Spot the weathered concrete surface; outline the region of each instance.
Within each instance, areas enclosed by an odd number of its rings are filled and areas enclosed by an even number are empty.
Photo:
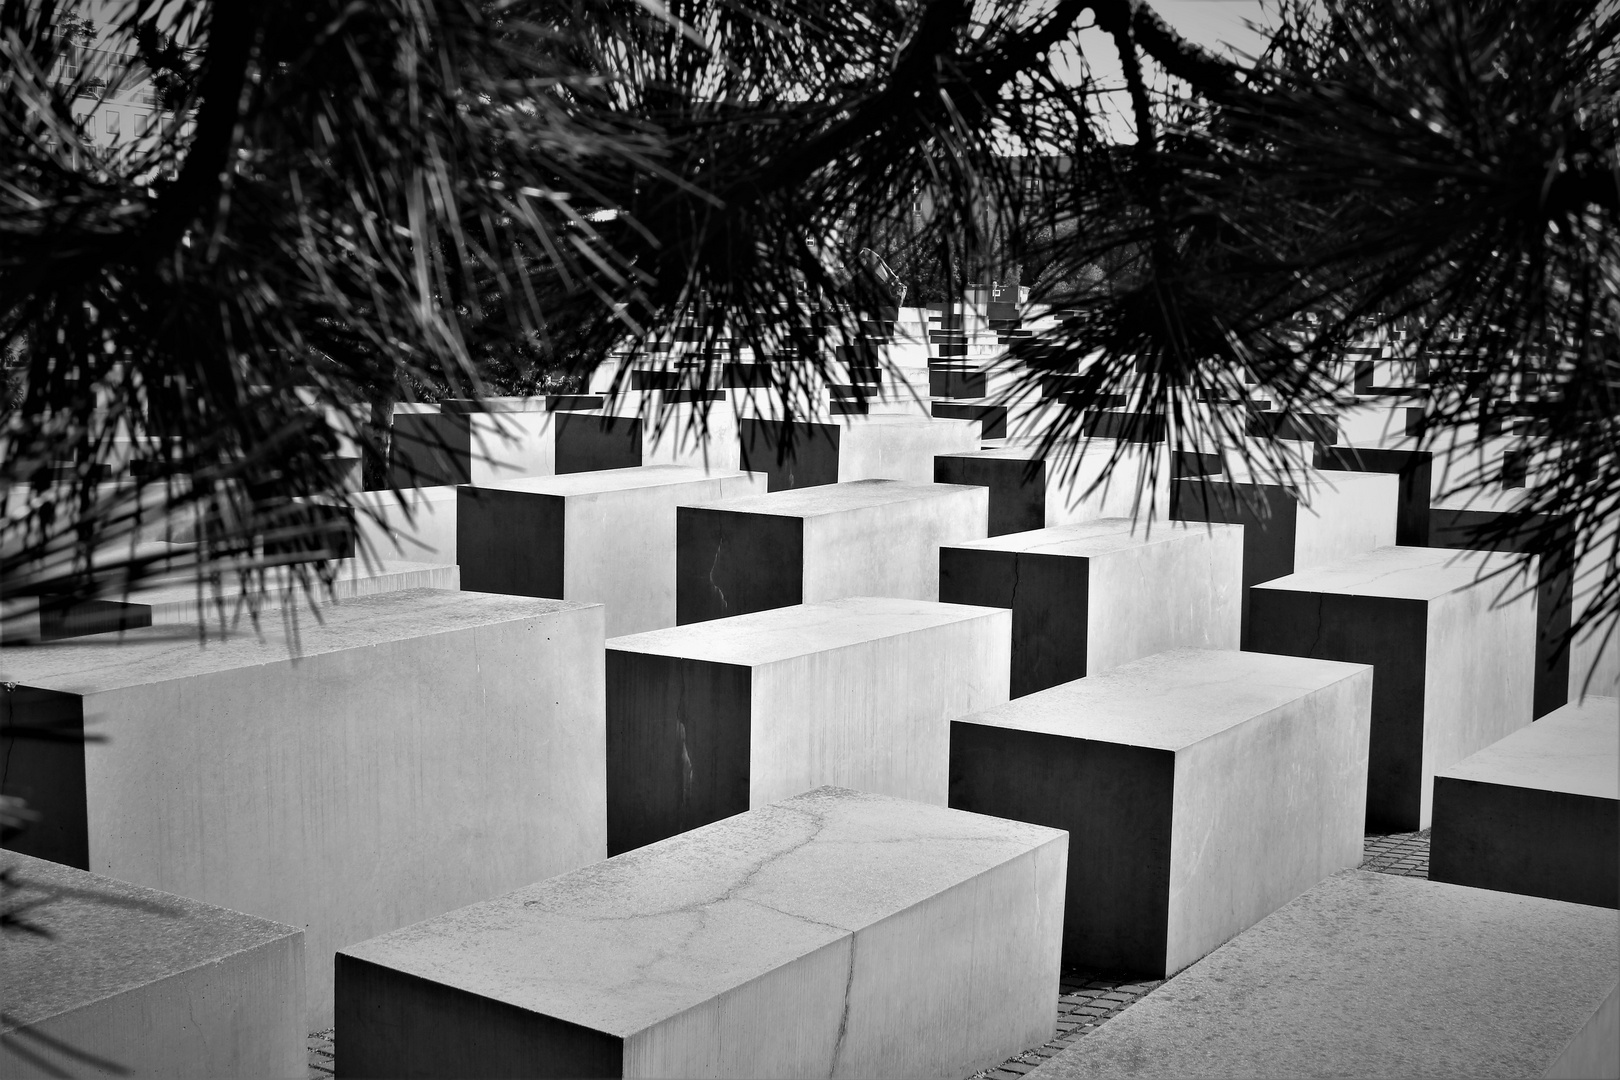
[[[1526,523],[1510,529],[1524,500],[1524,489],[1489,494],[1479,492],[1436,498],[1431,508],[1431,546],[1456,549],[1530,553],[1537,556],[1537,647],[1534,715],[1540,718],[1568,702],[1572,651],[1564,645],[1571,624],[1576,537],[1571,524],[1536,514]]]
[[[978,421],[926,418],[907,415],[874,414],[836,417],[820,423],[782,421],[758,417],[744,417],[739,421],[740,469],[766,472],[771,491],[871,479],[890,479],[926,483],[934,481],[934,456],[976,450],[982,433]]]
[[[369,552],[376,556],[440,564],[454,564],[456,560],[456,485],[437,486],[357,493],[353,499],[373,513],[356,513],[357,547],[359,552]]]
[[[1015,440],[1002,447],[942,455],[935,459],[933,478],[936,482],[984,485],[990,490],[990,536],[1109,518],[1165,519],[1170,505],[1170,457],[1163,444],[1122,443],[1107,439],[1090,439],[1076,458],[1068,463],[1046,456],[1035,443]],[[1116,453],[1120,459],[1113,474],[1103,481],[1104,470]]]
[[[7,888],[7,911],[18,910],[42,935],[6,929],[0,975],[4,1015],[0,1022],[0,1072],[8,1078],[107,1075],[214,1078],[229,1077],[301,1078],[305,1076],[305,961],[303,932],[288,926],[7,851],[0,860],[17,889]]]
[[[608,847],[614,854],[828,783],[941,805],[945,804],[950,719],[1007,701],[1011,615],[1005,610],[890,598],[855,598],[790,607],[612,639],[608,643]]]
[[[470,402],[446,402],[438,412],[394,413],[389,448],[389,486],[396,488],[481,483],[526,476],[550,475],[557,470],[556,432],[544,398],[496,398]]]
[[[1616,995],[1620,956],[1614,911],[1351,869],[1320,884],[1027,1075],[1036,1080],[1088,1077],[1620,1077],[1620,1016]]]
[[[1018,697],[1159,652],[1183,646],[1238,649],[1241,635],[1243,526],[1167,522],[1149,527],[1123,519],[1104,519],[1093,522],[1008,534],[940,549],[940,600],[947,602],[1007,607],[1013,610],[1011,696]]]
[[[1436,776],[1429,876],[1437,881],[1620,908],[1620,700],[1594,697],[1564,707],[1482,749]]]
[[[1178,649],[1132,662],[951,723],[950,806],[1069,830],[1071,837],[1064,962],[1091,970],[1125,970],[1163,977],[1178,971],[1334,872],[1361,862],[1372,673],[1366,666],[1216,650]]]
[[[1323,471],[1302,479],[1294,491],[1284,484],[1230,470],[1227,478],[1176,479],[1172,485],[1171,518],[1178,520],[1244,524],[1244,588],[1395,543],[1400,478],[1389,474]],[[1253,648],[1247,604],[1253,597],[1246,595],[1244,648]]]
[[[1375,668],[1368,805],[1368,826],[1389,831],[1415,831],[1431,824],[1433,775],[1532,721],[1536,643],[1535,564],[1516,555],[1391,546],[1262,584],[1250,590],[1250,647],[1260,651],[1373,664]],[[1481,582],[1483,576],[1499,572],[1509,575],[1523,567],[1529,579],[1503,576]]]
[[[474,591],[548,597],[604,604],[609,637],[675,625],[676,619],[676,507],[763,493],[764,477],[738,472],[711,472],[692,466],[652,465],[462,487],[458,512],[458,546],[463,588]]]
[[[296,647],[276,620],[266,621],[261,638],[245,630],[199,645],[196,627],[153,628],[0,653],[0,679],[19,684],[0,698],[15,723],[53,722],[106,739],[85,745],[7,738],[0,745],[6,793],[24,796],[47,817],[10,847],[102,874],[306,928],[312,1029],[331,1014],[331,973],[326,958],[338,947],[605,855],[605,748],[602,609],[563,601],[424,590],[352,598],[297,625]]]
[[[1056,1006],[1065,837],[1051,830],[878,796],[825,787],[349,948],[338,955],[337,1069],[344,1076],[961,1077],[1047,1038]]]
[[[891,480],[865,480],[728,500],[677,509],[677,622],[685,624],[785,606],[860,595],[937,600],[939,584],[939,549],[943,545],[986,537],[988,496],[985,488]]]

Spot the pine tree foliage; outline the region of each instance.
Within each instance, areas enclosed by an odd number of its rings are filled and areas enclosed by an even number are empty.
[[[1052,366],[1084,358],[1088,380],[1044,432],[1059,454],[1082,450],[1084,413],[1114,393],[1185,441],[1215,441],[1256,466],[1292,475],[1302,463],[1229,427],[1231,413],[1204,407],[1263,386],[1296,414],[1328,409],[1347,395],[1342,348],[1370,328],[1410,322],[1430,371],[1427,438],[1469,443],[1528,414],[1554,467],[1536,471],[1519,527],[1572,528],[1585,544],[1614,542],[1616,345],[1615,12],[1595,0],[1548,6],[1495,0],[1354,0],[1282,10],[1267,54],[1249,63],[1213,56],[1183,41],[1142,0],[782,0],[574,0],[541,4],[519,0],[127,0],[111,23],[170,108],[163,134],[102,155],[82,145],[71,102],[87,89],[56,74],[73,14],[51,0],[0,0],[0,337],[24,364],[5,406],[0,568],[7,600],[113,594],[161,564],[263,584],[272,570],[317,585],[324,515],[346,503],[344,445],[378,459],[392,403],[583,378],[610,350],[643,350],[681,320],[699,327],[716,366],[746,347],[777,362],[768,394],[793,416],[842,371],[840,352],[893,297],[857,254],[908,249],[957,268],[1004,258],[1045,268],[1034,301],[1068,312],[1057,331],[1017,347],[1024,396]],[[1058,62],[1095,25],[1124,64],[1134,145],[1113,143],[1097,79]],[[158,518],[180,522],[190,549],[138,544]],[[1592,619],[1620,613],[1612,549]],[[129,459],[131,482],[101,484],[95,462]]]

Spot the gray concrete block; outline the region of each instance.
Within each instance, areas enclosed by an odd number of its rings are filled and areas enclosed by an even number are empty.
[[[890,598],[855,598],[791,607],[612,639],[608,643],[608,848],[614,854],[828,783],[941,805],[945,804],[950,719],[1007,701],[1011,616],[1006,610]]]
[[[7,851],[0,858],[8,876],[7,911],[18,911],[40,934],[6,928],[0,995],[6,1005],[0,1023],[0,1072],[9,1078],[109,1075],[212,1078],[227,1077],[303,1078],[306,1074],[304,933],[289,926]]]
[[[846,416],[819,423],[746,416],[739,421],[740,468],[767,473],[770,491],[871,479],[892,479],[926,484],[934,479],[934,456],[976,450],[982,433],[978,421],[874,413],[866,415]]]
[[[676,623],[676,506],[763,493],[764,478],[741,472],[712,473],[692,466],[651,465],[461,487],[457,514],[458,548],[463,588],[474,591],[558,598],[605,605],[607,634],[613,636],[672,626]]]
[[[337,958],[339,1004],[335,1042],[340,1074],[347,1076],[489,1076],[939,1077],[968,1075],[1049,1037],[1056,1006],[1065,837],[1051,830],[836,788],[821,788],[343,950]]]
[[[1163,445],[1118,442],[1106,439],[1090,439],[1076,458],[1064,463],[1031,441],[1015,440],[1007,446],[938,456],[935,460],[933,478],[936,482],[984,485],[990,490],[990,536],[1110,518],[1164,519],[1170,505],[1170,456]],[[1114,473],[1104,480],[1104,471],[1117,453],[1118,459]]]
[[[8,737],[0,745],[6,793],[23,796],[47,816],[10,847],[112,877],[306,928],[311,1029],[331,1015],[331,969],[324,959],[341,946],[605,855],[605,743],[602,608],[554,600],[415,590],[350,599],[296,625],[296,639],[274,621],[199,644],[196,627],[157,627],[129,632],[121,640],[78,639],[0,654],[10,720],[104,738],[84,745]]]
[[[1249,646],[1260,651],[1371,664],[1375,667],[1367,823],[1372,830],[1407,831],[1429,827],[1434,775],[1532,721],[1536,627],[1535,559],[1528,564],[1530,591],[1509,576],[1480,580],[1490,574],[1510,575],[1521,565],[1514,555],[1391,546],[1262,584],[1250,590]]]
[[[937,600],[940,546],[987,536],[987,494],[983,488],[893,480],[865,480],[728,500],[677,509],[677,622],[684,624],[792,605],[861,595]]]
[[[1090,970],[1127,970],[1163,977],[1182,969],[1326,877],[1361,862],[1372,673],[1366,666],[1216,650],[1178,649],[1132,662],[951,723],[950,806],[1065,829],[1071,836],[1064,962]]]
[[[945,602],[1005,607],[1013,610],[1011,696],[1018,697],[1159,652],[1183,646],[1238,649],[1241,630],[1243,526],[1174,523],[1135,526],[1127,519],[1103,519],[1094,522],[1009,534],[940,549],[940,599]]]
[[[1081,1077],[1620,1077],[1620,947],[1614,911],[1351,869],[1320,884],[1027,1075],[1033,1080],[1064,1080]]]
[[[1561,708],[1473,754],[1436,776],[1429,876],[1432,880],[1608,907],[1620,907],[1620,700],[1594,697]]]
[[[486,399],[473,403],[448,402],[439,412],[394,413],[389,446],[389,486],[397,488],[478,483],[527,476],[550,475],[557,471],[556,432],[542,397],[508,399]]]

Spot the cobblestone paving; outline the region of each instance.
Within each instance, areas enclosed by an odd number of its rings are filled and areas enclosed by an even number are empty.
[[[1162,984],[1162,980],[1143,980],[1138,977],[1069,971],[1062,974],[1055,1034],[1050,1041],[1010,1058],[1000,1066],[975,1073],[971,1080],[1016,1080],[1064,1049],[1077,1039],[1093,1030],[1127,1006]]]
[[[1144,980],[1133,976],[1067,971],[1060,978],[1060,995],[1054,1035],[1048,1042],[1020,1053],[999,1066],[976,1073],[970,1080],[1017,1080],[1142,997],[1163,984],[1163,980]],[[1428,874],[1430,831],[1365,836],[1363,870],[1403,876],[1427,878]],[[333,1030],[324,1030],[309,1034],[309,1080],[330,1080],[334,1075]]]
[[[1430,846],[1430,829],[1417,832],[1366,836],[1364,842],[1364,860],[1360,869],[1402,876],[1428,878]]]

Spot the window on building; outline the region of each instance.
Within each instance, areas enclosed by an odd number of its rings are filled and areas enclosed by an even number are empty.
[[[105,111],[104,118],[104,131],[108,134],[115,135],[119,133],[121,124],[121,114],[119,110],[115,108],[109,108]]]

